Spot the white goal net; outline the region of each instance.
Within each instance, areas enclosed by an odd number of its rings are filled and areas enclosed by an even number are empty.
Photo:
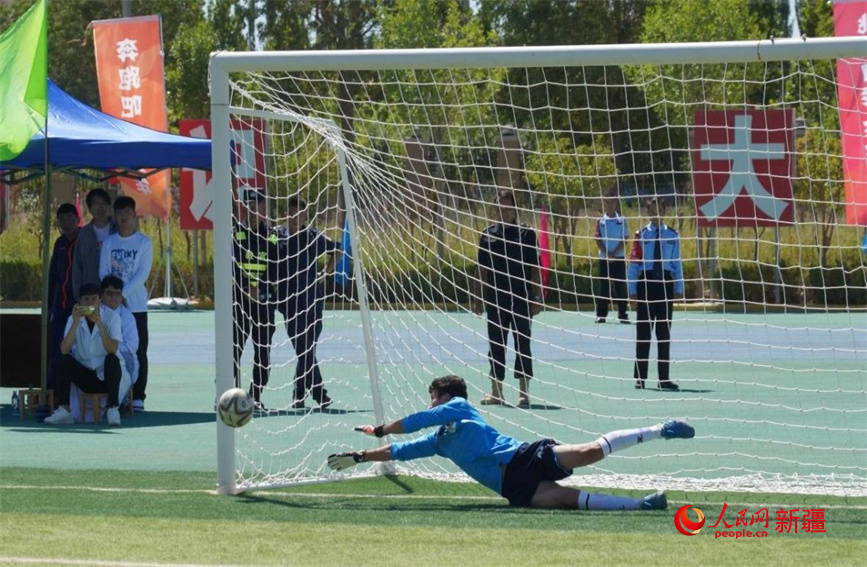
[[[220,487],[225,492],[347,477],[327,470],[327,454],[376,446],[352,427],[391,421],[427,407],[430,380],[451,373],[467,379],[471,401],[495,429],[525,441],[549,437],[562,442],[585,442],[611,430],[643,426],[670,417],[689,417],[698,432],[691,442],[645,444],[577,472],[570,482],[584,485],[867,495],[867,286],[863,227],[847,225],[836,57],[867,62],[863,40],[795,41],[509,49],[217,54],[211,66],[216,202],[217,395],[234,384],[232,352],[243,350],[238,366],[241,387],[261,386],[262,412],[238,431],[218,424]],[[652,222],[648,196],[663,204],[662,221],[679,241],[680,270],[670,269],[684,295],[672,302],[668,373],[680,390],[659,389],[658,338],[653,336],[647,356],[637,353],[637,303],[622,304],[649,249],[635,246],[636,234]],[[545,307],[529,324],[503,329],[505,318],[473,313],[474,302],[508,262],[523,262],[528,281],[538,269]],[[536,246],[518,260],[501,257],[493,244],[503,219],[495,202],[503,190],[514,195],[520,233]],[[398,472],[452,480],[466,480],[450,462],[435,458],[395,464]],[[529,405],[518,406],[515,335],[520,326],[532,355],[518,358],[529,381]],[[262,227],[243,202],[253,177],[268,209]],[[491,376],[503,377],[503,405],[479,405],[492,388]],[[268,246],[237,240],[239,225],[265,236]],[[246,124],[257,136],[232,137],[231,122]],[[371,464],[350,469],[353,476],[383,472]],[[644,389],[636,389],[637,358],[644,361]],[[505,362],[490,348],[507,336]],[[250,339],[235,330],[240,317],[252,328]],[[478,272],[480,245],[490,251]],[[224,159],[235,143],[235,167]]]

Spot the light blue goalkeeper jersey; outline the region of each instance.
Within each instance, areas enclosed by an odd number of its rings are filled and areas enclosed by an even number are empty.
[[[522,443],[511,437],[503,435],[486,423],[476,409],[463,398],[455,397],[445,404],[410,415],[403,419],[404,433],[412,433],[428,427],[439,426],[436,431],[412,441],[392,443],[391,448],[391,460],[405,461],[437,455],[450,459],[470,477],[499,494],[502,490],[502,466],[509,463]]]

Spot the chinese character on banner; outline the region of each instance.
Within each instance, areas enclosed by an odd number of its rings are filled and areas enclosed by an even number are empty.
[[[825,509],[805,509],[802,518],[802,527],[805,532],[814,533],[825,533]]]
[[[232,139],[231,144],[235,154],[234,165],[236,189],[242,185],[263,191],[266,189],[266,147],[265,122],[259,119],[242,119],[232,120]],[[180,173],[180,194],[179,199],[180,225],[183,230],[212,230],[213,226],[210,214],[214,197],[211,191],[211,172],[183,168]],[[211,126],[209,120],[180,120],[179,134],[196,138],[211,138]]]
[[[794,112],[785,110],[742,110],[738,111],[697,111],[695,117],[694,135],[691,146],[695,200],[699,226],[708,227],[741,226],[773,226],[794,221],[793,185]]]
[[[776,512],[776,531],[780,533],[791,533],[793,528],[796,534],[798,531],[798,523],[799,517],[794,514],[800,510],[798,509],[794,509],[787,512],[784,508]]]
[[[867,65],[863,57],[859,59],[849,58],[837,58],[837,93],[841,131],[841,141],[843,157],[843,175],[845,186],[846,218],[848,223],[861,226],[867,226]],[[835,36],[859,36],[867,42],[867,0],[835,0],[833,8]]]
[[[164,133],[168,130],[163,70],[163,54],[160,17],[156,16],[137,17],[93,22],[94,44],[101,105],[103,112]],[[124,193],[135,200],[137,213],[141,216],[155,215],[166,219],[171,210],[170,171],[162,171],[141,180],[124,179],[120,180]]]

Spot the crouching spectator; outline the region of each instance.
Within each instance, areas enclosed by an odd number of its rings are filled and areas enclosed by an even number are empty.
[[[56,385],[59,407],[44,422],[51,425],[62,425],[75,423],[69,407],[71,387],[73,383],[85,393],[107,393],[107,417],[109,425],[120,425],[119,398],[122,392],[126,392],[130,386],[130,377],[119,355],[122,338],[121,318],[113,310],[101,304],[99,286],[92,284],[83,284],[79,291],[80,302],[74,306],[60,346],[61,354],[57,370]],[[94,408],[95,421],[101,410]]]
[[[123,281],[115,276],[107,276],[102,280],[100,285],[102,305],[112,310],[120,317],[122,341],[119,348],[119,354],[130,378],[131,384],[135,384],[138,376],[139,364],[137,354],[139,339],[135,318],[131,311],[123,304]]]

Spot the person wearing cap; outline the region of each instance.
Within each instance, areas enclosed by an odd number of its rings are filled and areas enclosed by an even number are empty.
[[[233,280],[234,374],[236,387],[241,387],[240,359],[247,339],[252,336],[254,352],[254,363],[250,393],[256,408],[262,411],[261,393],[269,379],[271,338],[275,331],[274,315],[276,304],[276,296],[273,285],[280,280],[277,241],[276,237],[271,237],[268,222],[269,216],[266,196],[260,191],[247,187],[240,189],[239,218],[234,221],[233,232]]]
[[[629,299],[637,303],[636,340],[636,357],[634,368],[635,389],[644,389],[647,376],[652,333],[655,329],[657,344],[658,385],[661,390],[679,390],[678,385],[670,380],[669,374],[670,354],[670,333],[674,300],[683,298],[684,285],[679,236],[678,232],[664,224],[665,201],[655,198],[649,198],[644,202],[651,219],[650,223],[636,232],[629,259],[628,274]]]

